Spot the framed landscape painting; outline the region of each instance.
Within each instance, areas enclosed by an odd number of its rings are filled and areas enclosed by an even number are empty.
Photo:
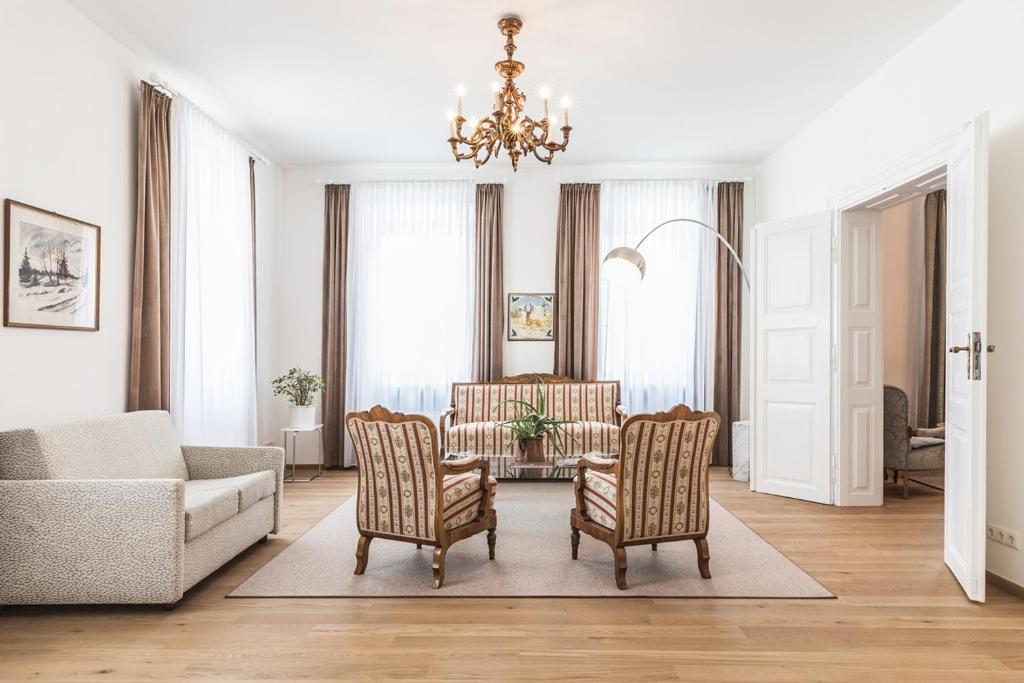
[[[65,216],[7,199],[5,203],[4,262],[4,326],[95,331],[99,329],[100,227]]]
[[[513,341],[554,341],[554,294],[520,293],[509,293],[508,298],[508,340]]]

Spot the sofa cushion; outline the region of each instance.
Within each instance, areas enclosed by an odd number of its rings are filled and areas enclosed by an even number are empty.
[[[614,474],[586,469],[585,473],[583,492],[584,511],[589,519],[609,529],[615,529],[617,492],[616,485],[616,478]],[[574,488],[578,478],[578,474],[574,479]]]
[[[517,447],[512,440],[513,433],[511,428],[500,426],[494,421],[479,422],[453,425],[445,433],[445,453],[493,456],[498,455],[511,455]],[[619,429],[615,424],[587,421],[568,423],[563,425],[570,438],[560,437],[563,443],[563,450],[570,455],[578,455],[589,453],[619,454]],[[545,451],[549,459],[555,455],[554,445],[550,438],[545,438]]]
[[[477,518],[482,506],[486,510],[493,506],[496,487],[496,480],[492,477],[488,477],[488,492],[487,501],[483,500],[480,484],[480,475],[473,473],[464,473],[445,476],[443,482],[443,516],[445,529],[452,529],[470,522]]]
[[[267,470],[259,472],[223,478],[209,479],[196,479],[185,482],[186,495],[193,493],[224,490],[234,491],[236,502],[235,512],[244,511],[264,498],[270,497],[274,494],[276,486],[276,479],[274,471]]]
[[[184,498],[185,516],[185,540],[189,541],[236,515],[239,511],[239,497],[236,489],[227,488],[202,490],[186,486]]]
[[[139,411],[77,422],[0,432],[0,479],[125,479],[158,478],[188,479],[187,470],[169,414],[164,411]]]

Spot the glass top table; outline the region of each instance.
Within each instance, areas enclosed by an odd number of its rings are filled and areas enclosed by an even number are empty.
[[[583,455],[599,458],[606,458],[617,459],[619,454],[614,454],[598,452],[589,452],[584,454],[563,456],[556,455],[553,460],[547,460],[539,462],[533,462],[517,459],[507,454],[487,456],[490,464],[490,475],[498,479],[539,479],[570,480],[576,475],[578,462]],[[475,456],[475,453],[447,453],[443,459],[448,460],[458,460]]]

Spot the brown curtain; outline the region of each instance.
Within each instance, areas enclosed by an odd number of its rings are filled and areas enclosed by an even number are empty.
[[[562,184],[560,190],[556,245],[556,318],[554,373],[582,380],[596,380],[597,364],[598,298],[600,256],[599,251],[599,184]]]
[[[741,330],[741,300],[744,287],[741,274],[726,247],[719,242],[716,293],[715,374],[714,383],[714,410],[722,417],[722,427],[717,439],[712,462],[717,465],[732,466],[732,425],[740,416]],[[742,259],[744,183],[740,182],[722,182],[717,185],[717,224],[719,232],[733,247]]]
[[[476,186],[475,267],[475,291],[476,295],[473,340],[473,380],[483,382],[500,379],[503,375],[502,359],[503,345],[503,282],[502,257],[503,184],[480,184]]]
[[[946,276],[946,189],[941,189],[927,195],[925,201],[924,325],[923,364],[918,404],[917,427],[933,427],[944,421]]]
[[[137,209],[134,252],[128,405],[130,411],[152,409],[168,410],[170,406],[169,361],[170,353],[169,317],[170,225],[170,160],[169,118],[171,99],[144,81],[141,86],[138,120],[137,179]]]
[[[251,221],[252,253],[252,283],[254,350],[254,358],[258,358],[258,344],[259,338],[258,329],[257,258],[257,233],[256,210],[256,182],[255,169],[256,159],[250,156],[249,164],[250,205]]]
[[[350,185],[325,185],[325,218],[323,264],[322,359],[322,373],[326,386],[322,399],[322,418],[324,425],[325,453],[325,465],[329,467],[346,466],[344,451],[344,425],[346,382],[346,287],[349,225]]]

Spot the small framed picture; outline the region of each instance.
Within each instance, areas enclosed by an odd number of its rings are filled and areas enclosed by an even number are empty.
[[[555,294],[525,293],[509,293],[507,311],[508,319],[508,341],[554,341]]]
[[[5,223],[4,242],[4,326],[72,330],[95,331],[99,329],[100,257],[100,227],[89,223],[7,199],[4,206]]]

